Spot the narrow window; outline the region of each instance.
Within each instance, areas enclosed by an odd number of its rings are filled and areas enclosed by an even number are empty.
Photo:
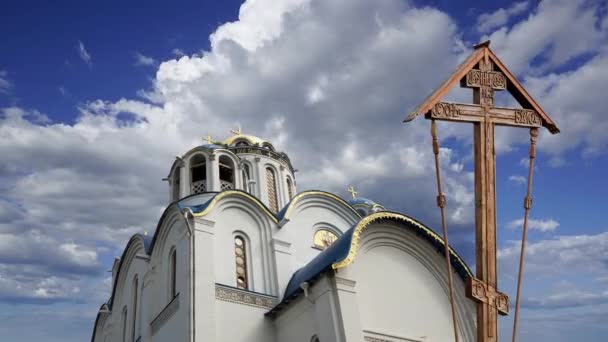
[[[250,192],[249,185],[250,176],[249,167],[246,163],[245,165],[243,165],[242,175],[243,181],[243,189],[248,192]]]
[[[221,191],[227,190],[234,189],[235,178],[235,171],[234,173],[235,168],[232,159],[225,155],[221,155],[219,159],[219,165],[220,187]],[[236,177],[239,177],[237,172]]]
[[[138,279],[136,276],[133,283],[133,306],[132,327],[132,341],[135,342],[136,338],[136,325],[137,319],[138,297]]]
[[[177,288],[176,284],[177,280],[176,274],[177,268],[176,251],[174,248],[170,256],[170,300],[171,300],[176,296],[177,292]]]
[[[266,176],[268,195],[269,207],[272,212],[278,212],[278,203],[276,187],[276,179],[274,171],[270,168],[266,168]]]
[[[236,236],[234,239],[235,261],[236,263],[236,283],[238,288],[243,289],[248,289],[247,264],[247,258],[246,254],[247,252],[247,248],[245,239],[241,236]]]
[[[190,159],[191,169],[190,168],[191,176],[191,194],[203,193],[207,191],[207,185],[206,162],[205,155],[197,154]]]
[[[291,200],[293,196],[293,192],[291,179],[288,176],[287,178],[287,187],[289,200]]]
[[[127,306],[124,306],[122,313],[122,340],[123,342],[127,342],[126,338],[127,336],[127,312]]]

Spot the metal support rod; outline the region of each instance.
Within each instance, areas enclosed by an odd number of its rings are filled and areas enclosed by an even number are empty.
[[[439,158],[439,144],[437,136],[437,130],[435,120],[431,120],[431,133],[433,141],[433,150],[435,162],[437,185],[438,193],[437,200],[437,204],[440,209],[442,225],[445,255],[446,262],[447,266],[448,280],[452,316],[455,341],[459,342],[458,326],[456,314],[455,301],[453,283],[453,277],[450,259],[450,250],[444,208],[446,204],[446,198],[442,191],[442,187]]]
[[[512,338],[513,342],[517,342],[517,335],[519,312],[520,302],[521,286],[523,275],[525,252],[529,214],[532,204],[532,199],[531,195],[533,176],[534,163],[536,155],[536,145],[538,134],[538,128],[530,128],[530,158],[528,174],[527,194],[524,200],[524,207],[525,211],[521,246],[519,266],[517,286],[516,302]]]

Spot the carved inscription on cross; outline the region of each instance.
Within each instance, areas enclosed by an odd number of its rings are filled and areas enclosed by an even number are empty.
[[[496,248],[496,212],[494,131],[496,125],[530,128],[545,126],[553,133],[558,133],[559,129],[489,48],[489,42],[476,45],[475,50],[447,80],[437,89],[411,114],[404,121],[410,121],[420,114],[424,114],[426,119],[473,123],[474,130],[475,181],[476,278],[469,278],[467,286],[467,295],[478,302],[477,311],[477,342],[497,342],[497,313],[505,315],[509,312],[509,300],[506,295],[497,291]],[[439,102],[457,82],[462,87],[473,89],[473,104]],[[508,90],[523,108],[510,108],[496,107],[494,100],[495,91]]]

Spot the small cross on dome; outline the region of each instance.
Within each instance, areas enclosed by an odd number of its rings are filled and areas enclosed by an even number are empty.
[[[348,192],[350,192],[353,199],[356,199],[358,193],[354,188],[353,186],[350,186],[348,190]]]
[[[203,138],[203,140],[207,141],[208,144],[213,144],[215,143],[212,139],[211,135],[208,134],[206,138]]]

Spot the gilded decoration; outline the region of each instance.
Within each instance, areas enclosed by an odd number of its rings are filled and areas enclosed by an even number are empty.
[[[215,292],[216,299],[229,302],[262,308],[270,309],[278,304],[277,298],[275,297],[265,295],[220,285],[216,283]]]
[[[276,216],[255,197],[246,192],[234,190],[227,190],[215,195],[211,201],[203,211],[197,213],[193,213],[193,217],[201,217],[207,215],[222,198],[230,196],[241,196],[249,199],[263,211],[276,223],[278,223]],[[316,195],[333,199],[342,203],[352,211],[358,218],[362,216],[351,206],[341,198],[333,194],[321,191],[306,191],[298,194],[291,200],[285,213],[284,218],[289,218],[296,203],[304,197],[310,195]]]
[[[328,247],[332,244],[337,240],[338,236],[331,231],[327,229],[320,229],[315,232],[313,239],[313,242],[314,246],[322,250],[326,249]]]
[[[406,222],[424,231],[440,244],[445,246],[443,239],[433,231],[416,221],[408,217],[401,214],[389,212],[376,212],[365,217],[355,226],[352,234],[351,243],[347,257],[340,261],[336,262],[332,265],[333,270],[345,267],[351,264],[354,260],[358,251],[360,239],[363,232],[370,224],[376,221],[384,219],[394,219]],[[470,279],[473,276],[466,264],[454,251],[451,247],[448,246],[451,257],[455,259],[463,268],[467,273]]]

